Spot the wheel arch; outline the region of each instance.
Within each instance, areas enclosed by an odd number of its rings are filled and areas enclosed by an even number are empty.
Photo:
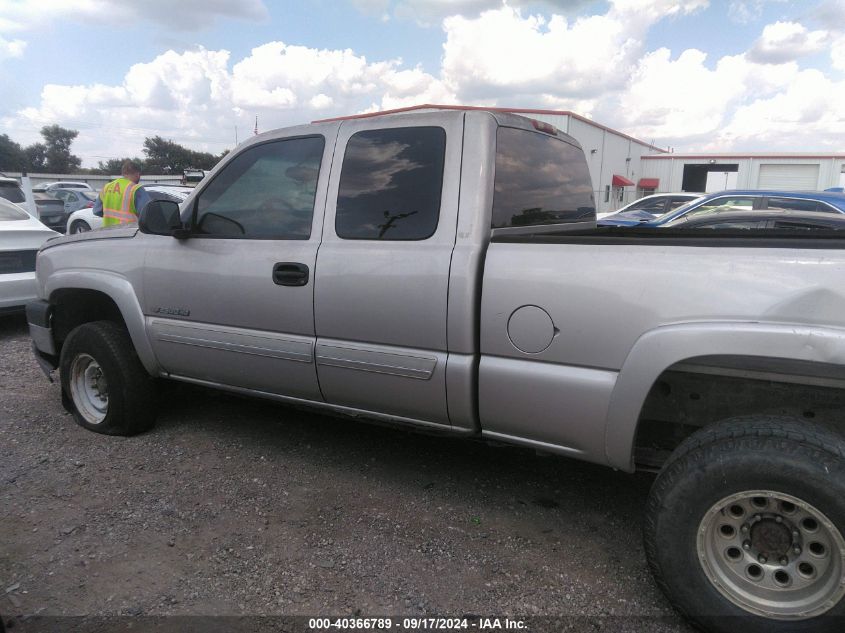
[[[845,330],[824,327],[742,322],[703,322],[666,326],[652,330],[640,337],[629,353],[621,369],[609,403],[606,425],[605,446],[608,463],[613,467],[630,472],[634,470],[634,444],[646,400],[652,388],[666,371],[679,364],[693,364],[701,359],[726,358],[737,360],[745,359],[758,365],[772,363],[788,374],[790,366],[796,374],[823,375],[845,365]]]
[[[145,369],[152,375],[158,375],[158,364],[146,335],[144,316],[132,285],[126,278],[107,272],[86,270],[82,271],[62,271],[51,274],[45,286],[45,293],[53,309],[53,334],[57,352],[70,330],[83,323],[99,320],[111,320],[119,322],[126,328],[138,356]]]

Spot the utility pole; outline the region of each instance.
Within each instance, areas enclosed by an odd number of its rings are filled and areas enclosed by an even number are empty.
[[[238,130],[237,125],[234,126],[235,138],[235,146],[239,145],[238,144]]]

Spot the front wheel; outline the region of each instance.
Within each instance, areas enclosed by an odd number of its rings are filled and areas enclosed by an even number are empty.
[[[128,334],[124,328],[110,320],[83,324],[70,332],[61,350],[60,372],[63,395],[78,424],[95,432],[112,435],[133,435],[149,429],[155,422],[155,399],[154,382],[140,363]]]
[[[745,633],[845,631],[845,470],[845,440],[840,434],[804,421],[775,417],[733,419],[707,428],[691,436],[676,450],[655,481],[648,500],[645,534],[646,553],[657,582],[674,606],[707,631],[722,632],[741,630]]]

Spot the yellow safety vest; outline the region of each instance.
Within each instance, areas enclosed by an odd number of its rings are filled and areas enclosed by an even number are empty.
[[[100,195],[103,206],[103,226],[110,226],[137,221],[137,212],[135,206],[135,194],[139,186],[128,179],[121,177],[107,184]]]

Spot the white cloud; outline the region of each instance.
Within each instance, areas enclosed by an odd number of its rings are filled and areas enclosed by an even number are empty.
[[[443,21],[444,45],[441,68],[435,75],[396,59],[371,60],[350,49],[320,49],[274,41],[256,47],[245,57],[233,60],[226,50],[169,51],[146,63],[135,64],[117,85],[45,86],[38,104],[0,122],[0,129],[24,144],[37,140],[40,126],[55,123],[81,131],[73,149],[91,165],[101,158],[140,154],[143,138],[157,134],[195,148],[218,152],[232,145],[235,125],[243,139],[252,129],[257,114],[261,131],[320,118],[428,103],[533,107],[573,110],[645,140],[689,150],[845,148],[840,106],[845,96],[845,82],[801,65],[803,55],[829,50],[833,66],[845,71],[845,34],[810,30],[800,23],[782,22],[767,26],[747,52],[718,58],[694,48],[674,52],[664,48],[648,52],[644,43],[652,26],[669,16],[685,16],[707,7],[706,0],[612,0],[606,13],[576,18],[528,14],[511,6],[499,6],[473,17],[453,16]],[[382,0],[362,0],[374,7]]]
[[[747,54],[723,57],[710,67],[703,52],[689,49],[673,60],[668,50],[662,49],[644,56],[629,86],[616,102],[597,112],[597,118],[617,116],[618,124],[637,138],[657,139],[660,144],[678,146],[690,151],[771,150],[797,151],[815,149],[845,150],[845,124],[841,117],[839,105],[845,97],[845,81],[834,81],[816,69],[801,69],[796,62],[775,65],[755,63]]]
[[[42,26],[45,21],[71,20],[81,22],[96,20],[112,24],[125,24],[130,21],[149,21],[167,29],[190,31],[198,30],[210,26],[217,18],[237,18],[251,20],[264,20],[268,14],[263,0],[145,0],[141,3],[137,0],[32,0],[0,0],[0,31],[25,30]]]
[[[39,106],[26,108],[0,122],[0,128],[10,131],[18,142],[30,143],[38,139],[38,129],[53,122],[81,131],[73,149],[89,165],[103,158],[140,154],[144,137],[158,134],[198,149],[219,152],[233,144],[234,126],[239,126],[241,139],[253,128],[255,115],[259,116],[260,130],[307,122],[313,119],[372,109],[384,109],[419,103],[420,99],[441,102],[455,102],[454,98],[439,80],[418,68],[402,68],[400,60],[370,62],[350,50],[324,50],[273,42],[254,48],[250,55],[231,66],[229,52],[202,49],[180,53],[169,51],[149,62],[133,65],[120,85],[44,86]]]
[[[781,91],[766,98],[757,99],[739,107],[732,115],[729,123],[718,131],[716,144],[721,147],[749,146],[797,150],[816,148],[838,151],[845,151],[845,122],[842,118],[839,106],[845,99],[845,82],[834,82],[816,70],[810,69],[799,72]]]
[[[21,57],[25,51],[26,45],[25,41],[18,39],[14,39],[10,40],[6,39],[0,35],[0,62],[6,59]]]
[[[767,3],[782,3],[787,0],[734,0],[730,2],[728,10],[728,16],[732,21],[744,24],[750,23],[761,18],[764,10]]]
[[[824,49],[829,39],[829,33],[824,30],[810,31],[800,23],[779,21],[764,27],[762,34],[754,44],[749,52],[749,59],[758,63],[779,64],[794,60],[800,57],[817,53]]]
[[[644,38],[650,26],[667,15],[690,13],[707,6],[706,0],[615,0],[607,14],[579,18],[571,23],[563,16],[553,15],[549,20],[537,15],[524,16],[519,10],[509,7],[488,11],[473,19],[458,16],[447,18],[443,25],[447,39],[444,45],[443,78],[461,100],[471,102],[521,98],[538,94],[551,99],[565,95],[566,99],[590,99],[624,88],[625,78],[631,74],[642,51]]]
[[[841,71],[845,71],[845,34],[834,41],[831,46],[831,60],[833,67]]]

